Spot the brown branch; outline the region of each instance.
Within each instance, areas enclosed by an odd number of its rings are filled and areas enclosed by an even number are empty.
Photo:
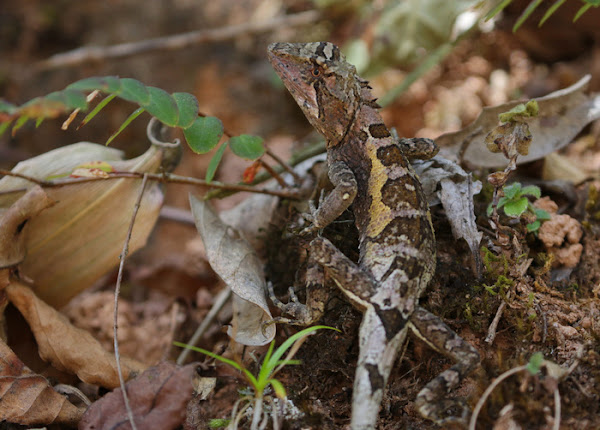
[[[257,188],[250,185],[238,184],[228,184],[215,181],[210,182],[200,179],[171,174],[155,173],[127,172],[117,172],[109,173],[107,177],[95,177],[69,178],[50,181],[42,180],[29,176],[0,169],[0,175],[12,176],[22,178],[38,185],[44,188],[50,188],[68,186],[91,182],[106,180],[123,179],[141,179],[146,175],[148,179],[164,183],[171,183],[192,185],[234,191],[257,193],[271,195],[284,198],[293,199],[299,198],[297,192],[293,190],[273,190],[261,188]],[[4,190],[0,195],[5,194]],[[11,193],[16,190],[10,190]]]
[[[289,27],[305,25],[315,22],[319,17],[319,13],[313,10],[291,15],[280,16],[270,20],[258,22],[245,22],[240,24],[207,30],[203,30],[163,37],[149,39],[137,42],[131,42],[104,47],[98,46],[89,46],[58,54],[40,62],[35,66],[38,71],[74,66],[89,62],[130,57],[151,52],[178,50],[203,43],[229,40],[241,35],[248,34],[262,33],[274,30],[281,27]]]

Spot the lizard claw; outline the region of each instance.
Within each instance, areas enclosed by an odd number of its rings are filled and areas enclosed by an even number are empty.
[[[302,235],[306,235],[311,234],[322,228],[322,226],[318,224],[317,219],[318,209],[314,204],[313,200],[308,200],[309,209],[310,213],[303,213],[302,216],[311,225],[303,229],[300,233]],[[323,191],[322,189],[319,198],[319,207],[322,207],[325,197],[324,189]]]

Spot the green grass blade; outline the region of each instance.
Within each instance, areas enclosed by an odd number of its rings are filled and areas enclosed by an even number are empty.
[[[279,346],[270,359],[273,363],[277,363],[289,348],[299,339],[305,336],[309,335],[318,330],[323,329],[329,329],[339,331],[339,330],[333,327],[321,325],[309,327],[295,334],[290,337]]]
[[[532,0],[527,7],[523,12],[514,25],[512,30],[513,32],[514,33],[535,10],[542,2],[544,0]]]
[[[546,12],[540,21],[537,27],[541,27],[549,17],[553,15],[556,10],[565,3],[566,0],[557,0]]]
[[[274,390],[277,397],[283,400],[287,397],[287,394],[285,389],[283,385],[279,380],[275,379],[271,379],[267,382],[270,383]]]
[[[213,180],[214,176],[222,158],[224,152],[228,145],[228,142],[224,142],[218,149],[213,156],[210,161],[207,170],[205,179],[208,184]]]
[[[588,9],[592,7],[592,5],[591,3],[587,3],[579,9],[579,10],[576,14],[573,20],[573,22],[576,22]]]
[[[102,101],[98,103],[94,109],[88,114],[86,116],[82,121],[78,127],[79,128],[80,128],[85,125],[92,119],[96,116],[96,114],[106,106],[109,102],[113,100],[116,96],[115,94],[111,94],[103,99]]]
[[[141,107],[140,107],[131,114],[121,125],[108,139],[105,144],[107,146],[136,118],[145,111],[145,109]]]
[[[0,123],[0,137],[2,136],[11,125],[12,124],[12,120],[7,121],[2,123]]]
[[[488,12],[484,18],[485,22],[489,20],[495,16],[510,4],[512,0],[504,0],[501,2],[489,12]]]

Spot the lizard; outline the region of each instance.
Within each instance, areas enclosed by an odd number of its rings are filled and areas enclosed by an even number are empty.
[[[461,417],[448,416],[447,410],[455,411],[458,401],[446,399],[446,395],[480,364],[480,356],[476,349],[462,339],[439,318],[417,304],[433,276],[436,268],[436,245],[429,207],[418,178],[407,159],[436,155],[432,149],[426,154],[408,140],[395,140],[383,121],[368,82],[359,77],[354,66],[348,63],[338,47],[328,42],[308,43],[272,43],[268,49],[268,57],[273,67],[313,127],[326,138],[328,176],[334,188],[325,197],[321,196],[318,208],[311,204],[310,213],[305,215],[312,224],[304,230],[305,234],[318,232],[351,207],[359,234],[359,264],[354,263],[325,238],[318,235],[309,243],[309,258],[313,263],[310,273],[327,273],[355,307],[363,312],[359,333],[359,354],[353,389],[351,428],[355,430],[375,429],[384,390],[398,352],[410,330],[433,349],[454,359],[456,363],[424,386],[415,398],[415,405],[421,415],[442,425],[448,422],[465,422],[469,412],[461,403]],[[297,318],[283,321],[308,325],[324,311],[323,304],[314,312],[301,302],[292,294],[288,304],[273,300],[284,312]],[[306,283],[314,291],[320,284],[317,278]]]

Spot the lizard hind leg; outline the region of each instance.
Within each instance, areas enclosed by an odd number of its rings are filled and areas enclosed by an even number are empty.
[[[399,350],[406,338],[407,330],[403,329],[399,331],[389,340],[383,323],[374,307],[368,307],[364,314],[359,333],[360,341],[359,357],[356,371],[353,394],[351,430],[366,430],[375,429],[377,421],[385,387],[394,364]]]
[[[418,410],[422,416],[441,425],[452,423],[466,423],[470,412],[462,400],[446,399],[447,394],[458,386],[463,379],[480,364],[480,356],[476,349],[460,337],[439,318],[422,308],[417,307],[410,319],[409,326],[417,336],[436,351],[453,359],[457,363],[440,374],[427,384],[418,394],[415,403]]]

